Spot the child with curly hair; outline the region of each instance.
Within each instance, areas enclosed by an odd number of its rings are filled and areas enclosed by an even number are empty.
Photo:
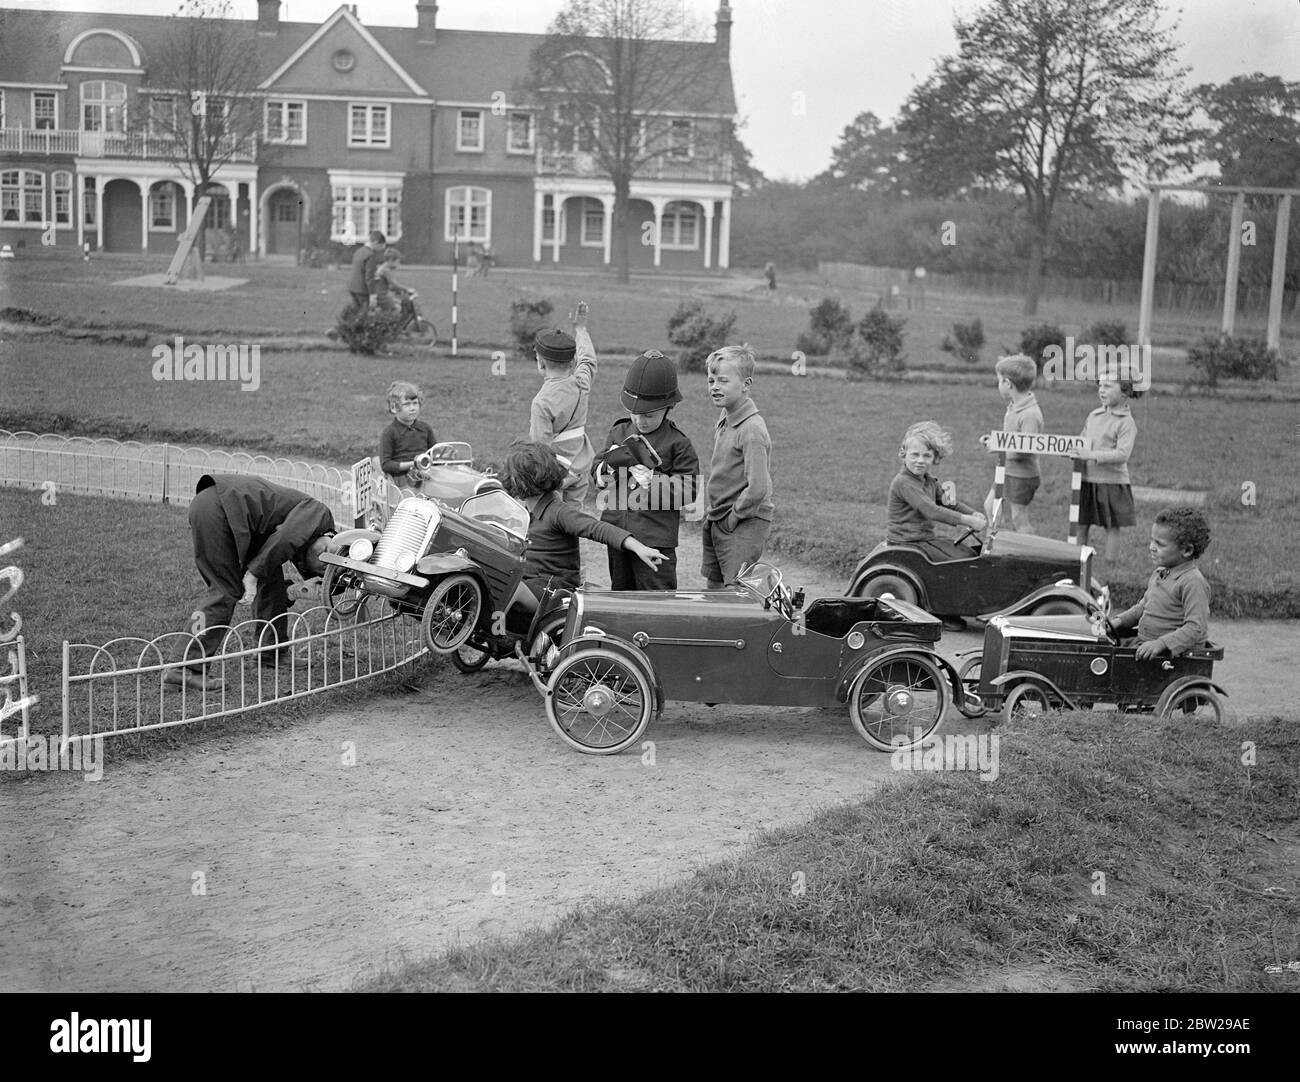
[[[1178,655],[1205,644],[1207,638],[1210,587],[1195,563],[1209,545],[1210,527],[1201,512],[1190,505],[1161,510],[1152,526],[1149,551],[1155,567],[1142,600],[1109,621],[1108,630],[1115,634],[1137,626],[1137,660],[1148,660],[1165,654]]]
[[[898,453],[902,467],[891,483],[888,498],[888,542],[892,544],[905,543],[919,546],[935,560],[948,560],[972,556],[970,549],[952,542],[937,539],[935,523],[959,525],[981,530],[988,524],[985,516],[968,505],[955,499],[946,499],[939,481],[928,471],[952,451],[952,436],[933,421],[913,423],[906,431]]]

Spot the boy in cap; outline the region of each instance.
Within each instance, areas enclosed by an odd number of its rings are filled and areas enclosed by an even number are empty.
[[[653,569],[629,551],[611,548],[608,553],[612,590],[677,590],[676,554],[681,509],[694,502],[699,461],[691,441],[667,416],[672,407],[682,400],[675,365],[658,350],[649,350],[638,357],[629,370],[620,399],[631,415],[614,421],[607,442],[609,449],[596,455],[592,475],[599,490],[596,500],[603,521],[620,527],[663,554],[664,560]]]
[[[532,403],[529,441],[551,446],[567,473],[561,494],[563,500],[581,506],[586,495],[594,451],[585,431],[590,393],[597,366],[597,358],[586,325],[588,305],[580,301],[571,317],[574,329],[574,337],[557,330],[539,332],[534,338],[534,349],[539,371],[545,378]]]

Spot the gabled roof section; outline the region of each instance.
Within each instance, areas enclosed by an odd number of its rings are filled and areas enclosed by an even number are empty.
[[[311,53],[319,47],[322,52],[326,49],[336,50],[342,44],[353,44],[348,39],[353,35],[372,51],[410,93],[427,98],[429,93],[418,83],[369,30],[365,28],[346,6],[340,6],[311,36],[259,85],[259,89],[268,90],[284,80],[293,67],[305,62]],[[365,89],[385,89],[378,86],[370,86]]]

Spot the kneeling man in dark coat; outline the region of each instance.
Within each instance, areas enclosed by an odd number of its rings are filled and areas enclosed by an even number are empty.
[[[198,647],[204,657],[219,653],[237,603],[255,582],[254,617],[272,623],[274,639],[264,634],[261,645],[287,639],[288,585],[281,568],[286,561],[293,562],[305,578],[319,576],[325,570],[320,558],[336,528],[328,506],[300,492],[249,474],[202,475],[188,513],[196,564],[208,588],[196,613]],[[183,670],[169,670],[164,683],[201,689],[214,687],[218,682],[212,675],[205,680],[202,665],[194,663]],[[275,666],[280,649],[261,656],[263,665]]]

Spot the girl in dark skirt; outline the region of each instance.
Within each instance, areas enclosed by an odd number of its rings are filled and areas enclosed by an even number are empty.
[[[1100,380],[1098,394],[1101,406],[1090,413],[1082,433],[1090,442],[1090,449],[1076,455],[1086,463],[1079,504],[1079,544],[1087,544],[1091,526],[1101,526],[1105,531],[1105,556],[1108,561],[1118,559],[1120,545],[1120,530],[1136,523],[1128,466],[1137,431],[1129,405],[1129,400],[1141,396],[1130,381]]]

